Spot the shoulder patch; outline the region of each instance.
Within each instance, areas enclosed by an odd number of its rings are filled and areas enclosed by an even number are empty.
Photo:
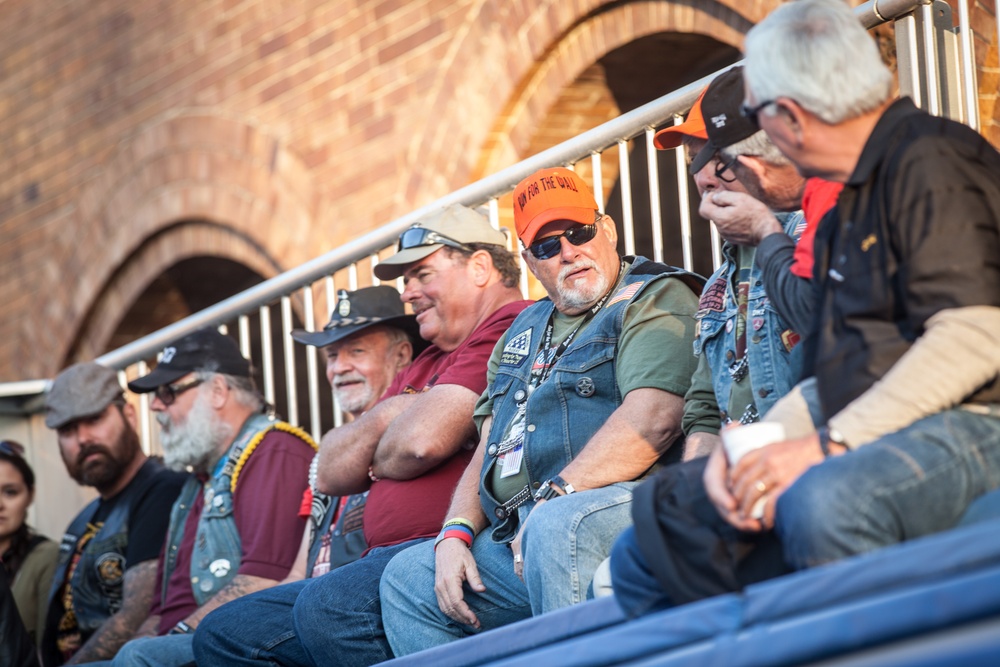
[[[698,309],[698,313],[702,318],[708,312],[723,312],[725,305],[727,284],[727,278],[724,276],[719,276],[713,283],[705,288],[699,301]]]
[[[605,307],[610,307],[616,303],[629,300],[633,298],[641,287],[643,284],[641,281],[632,283],[621,288],[608,302]]]
[[[531,348],[532,328],[530,328],[508,340],[504,348],[500,361],[500,365],[507,365],[518,366],[528,357]]]

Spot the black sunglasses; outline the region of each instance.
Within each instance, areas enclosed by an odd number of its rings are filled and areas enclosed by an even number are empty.
[[[163,405],[168,407],[174,403],[177,397],[184,392],[197,386],[203,383],[202,379],[195,378],[184,383],[168,384],[161,385],[155,389],[155,396],[160,400]]]
[[[589,242],[596,236],[597,228],[596,224],[580,225],[572,227],[561,234],[544,238],[530,245],[528,249],[535,258],[543,260],[556,256],[561,250],[561,238],[565,237],[569,243],[575,246],[580,246]]]
[[[408,229],[403,232],[398,239],[397,252],[411,248],[440,244],[468,252],[472,252],[473,249],[464,244],[427,228],[414,226]]]
[[[752,123],[756,127],[760,128],[758,116],[760,112],[766,107],[776,102],[776,99],[771,99],[760,103],[755,106],[750,106],[745,103],[741,104],[740,109],[741,115]]]
[[[24,447],[18,443],[4,440],[5,441],[0,441],[0,452],[10,456],[15,456],[20,458],[24,458]]]
[[[738,155],[728,162],[724,163],[721,159],[717,159],[717,163],[714,172],[715,177],[720,180],[727,183],[731,183],[737,180],[733,169],[738,161]],[[727,172],[732,175],[730,177],[724,176]]]

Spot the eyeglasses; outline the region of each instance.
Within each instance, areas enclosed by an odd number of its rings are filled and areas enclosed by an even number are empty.
[[[411,227],[403,232],[398,239],[397,252],[411,248],[440,244],[468,252],[472,252],[472,248],[455,240],[429,229],[422,227]]]
[[[24,457],[24,447],[19,443],[3,440],[5,441],[0,441],[0,452],[1,452],[9,456],[16,456],[22,458]]]
[[[203,383],[202,379],[196,378],[183,383],[161,385],[155,389],[155,396],[160,400],[163,405],[168,407],[174,403],[177,397],[184,392],[197,386]]]
[[[543,260],[556,256],[561,250],[561,238],[565,237],[569,243],[575,246],[580,246],[589,242],[597,235],[597,224],[589,224],[571,227],[561,234],[544,238],[530,245],[528,249],[535,258]]]
[[[755,126],[759,128],[759,122],[758,115],[764,108],[777,102],[776,98],[770,100],[766,100],[755,106],[750,106],[745,103],[741,104],[740,111],[741,115],[748,120]]]
[[[717,162],[714,171],[715,178],[727,183],[731,183],[737,180],[734,169],[738,161],[739,156],[735,156],[730,161],[725,163],[717,157]],[[732,175],[730,177],[724,176],[727,172]]]

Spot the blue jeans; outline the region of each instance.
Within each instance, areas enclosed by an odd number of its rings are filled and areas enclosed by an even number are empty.
[[[369,665],[393,658],[382,627],[379,594],[379,581],[383,570],[394,555],[424,540],[415,540],[394,546],[374,548],[361,559],[338,568],[320,577],[264,590],[233,601],[210,613],[197,628],[194,644],[194,656],[201,667],[240,665],[278,664],[285,665]]]
[[[484,530],[474,541],[472,551],[486,591],[478,594],[465,586],[465,599],[480,621],[482,630],[487,630],[579,602],[589,597],[593,573],[607,556],[617,535],[630,524],[631,492],[636,483],[622,483],[555,498],[538,507],[526,520],[522,543],[524,562],[524,583],[514,574],[512,553],[509,546],[491,540],[492,529]],[[453,622],[439,610],[434,589],[435,563],[433,544],[427,543],[411,548],[391,561],[384,572],[381,589],[383,622],[389,642],[396,655],[405,655],[474,634],[473,628]],[[522,508],[521,518],[527,517],[527,508]]]
[[[834,457],[806,471],[780,498],[777,505],[776,528],[783,545],[786,562],[798,570],[955,527],[974,500],[1000,486],[1000,409],[995,418],[955,408],[926,418],[843,456]]]
[[[633,617],[671,607],[673,604],[655,576],[650,570],[638,544],[634,525],[630,526],[620,536],[612,548],[610,565],[611,569],[614,595],[620,606],[628,616]]]
[[[193,664],[195,659],[192,649],[192,635],[185,635],[181,634],[139,638],[129,641],[121,648],[112,661],[91,663],[94,667],[108,665],[115,667],[180,667],[184,665]]]

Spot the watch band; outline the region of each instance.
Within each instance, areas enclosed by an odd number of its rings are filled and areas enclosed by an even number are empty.
[[[549,500],[557,496],[568,495],[575,492],[574,487],[560,476],[556,475],[542,483],[538,490],[535,493],[533,497],[535,501],[544,500]]]

